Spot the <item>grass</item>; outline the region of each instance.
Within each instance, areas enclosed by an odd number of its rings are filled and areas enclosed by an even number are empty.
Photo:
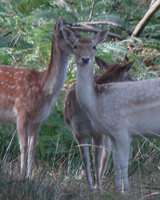
[[[98,192],[99,191],[90,192],[86,184],[85,175],[82,163],[80,158],[78,163],[75,167],[74,160],[74,150],[72,149],[69,153],[67,158],[63,160],[62,156],[61,158],[55,157],[54,164],[55,165],[50,166],[51,161],[45,162],[36,159],[34,170],[34,176],[32,180],[20,178],[19,169],[19,156],[14,160],[8,157],[9,162],[7,161],[4,166],[1,161],[0,176],[0,199],[5,199],[10,200],[15,199],[22,200],[51,200],[96,200],[103,199],[101,200],[114,199],[112,200],[120,199],[124,199],[124,198],[124,196],[116,194],[114,184],[114,169],[112,161],[112,158],[110,158],[106,172],[103,182],[103,189],[102,193]],[[158,141],[154,140],[149,141],[142,139],[134,139],[133,144],[131,148],[131,155],[129,169],[129,179],[131,188],[131,192],[129,196],[125,198],[125,199],[140,199],[138,200],[147,199],[160,199],[160,184],[159,186],[160,178],[160,164],[159,145]],[[92,167],[92,175],[94,181],[94,170]],[[60,149],[56,150],[59,151]]]

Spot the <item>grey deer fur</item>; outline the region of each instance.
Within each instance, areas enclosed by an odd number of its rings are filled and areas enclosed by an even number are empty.
[[[77,101],[76,96],[75,90],[76,84],[73,84],[68,90],[65,97],[64,106],[63,110],[65,123],[69,126],[72,131],[75,138],[78,144],[81,155],[85,168],[87,182],[90,190],[94,189],[91,176],[89,154],[87,142],[89,137],[93,137],[95,147],[94,150],[94,161],[96,177],[96,184],[95,188],[101,189],[102,179],[106,169],[108,160],[110,155],[111,145],[109,137],[101,134],[95,130],[90,121],[87,115],[79,105]],[[101,84],[113,82],[130,81],[136,80],[129,73],[129,72],[135,61],[125,64],[126,65],[117,63],[108,64],[102,59],[96,56],[96,61],[100,68],[102,68],[106,71],[102,75],[95,79],[96,84]]]
[[[95,57],[95,45],[104,41],[107,35],[107,30],[100,31],[95,38],[76,39],[73,33],[64,28],[63,31],[65,38],[74,48],[75,61],[77,65],[76,97],[79,104],[87,114],[92,124],[97,131],[110,137],[113,150],[113,159],[115,170],[115,182],[117,191],[124,193],[129,193],[128,170],[129,154],[131,141],[133,137],[143,137],[160,138],[160,121],[159,117],[160,111],[160,78],[141,81],[129,82],[113,83],[101,85],[97,85],[94,81],[93,74],[93,64]]]

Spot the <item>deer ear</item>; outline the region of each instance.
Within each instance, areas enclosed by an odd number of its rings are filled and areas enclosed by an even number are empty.
[[[57,37],[58,36],[62,30],[62,27],[66,24],[65,20],[61,17],[59,18],[58,19],[55,26],[56,32]]]
[[[133,61],[128,63],[123,66],[123,69],[127,72],[132,68],[134,63],[135,63],[135,60],[133,60]]]
[[[106,38],[107,37],[109,32],[109,28],[102,30],[98,32],[94,39],[93,39],[96,45],[103,42]]]
[[[76,37],[74,33],[67,28],[63,27],[62,30],[63,35],[65,40],[66,40],[66,42],[70,43],[72,46],[76,40]]]
[[[96,56],[95,59],[97,64],[100,68],[106,70],[104,71],[108,70],[109,66],[102,58]]]

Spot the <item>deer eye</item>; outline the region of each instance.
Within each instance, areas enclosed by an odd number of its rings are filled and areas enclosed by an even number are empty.
[[[95,46],[94,44],[93,49],[96,50],[96,45]]]
[[[76,49],[78,48],[77,45],[74,45],[73,48]]]

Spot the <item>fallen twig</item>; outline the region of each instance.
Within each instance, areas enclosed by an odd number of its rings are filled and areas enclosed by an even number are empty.
[[[13,47],[16,46],[21,36],[21,34],[18,35],[18,36],[16,36],[12,39],[11,43],[13,43],[15,41],[14,45],[13,45]],[[15,41],[15,39],[17,40]],[[17,38],[17,39],[16,38]]]
[[[148,195],[144,196],[141,198],[139,199],[142,200],[146,198],[148,199],[148,197],[151,198],[151,196],[159,195],[160,193],[159,192],[156,192],[152,193]]]
[[[2,37],[4,37],[12,33],[12,30],[11,30],[7,32],[3,34],[2,33]]]

